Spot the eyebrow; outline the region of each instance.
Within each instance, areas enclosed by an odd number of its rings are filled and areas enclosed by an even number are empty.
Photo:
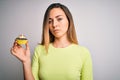
[[[57,18],[61,16],[64,16],[62,15],[58,15],[54,17]],[[53,18],[48,18],[51,19]]]

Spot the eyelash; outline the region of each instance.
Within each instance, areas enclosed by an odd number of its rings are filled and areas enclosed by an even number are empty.
[[[51,19],[48,23],[50,23],[48,24],[52,23],[52,21]]]
[[[51,24],[53,21],[54,20],[49,20],[49,24]],[[61,21],[62,19],[63,18],[58,18],[57,21]]]
[[[63,19],[61,18],[56,19],[59,21],[60,21]]]

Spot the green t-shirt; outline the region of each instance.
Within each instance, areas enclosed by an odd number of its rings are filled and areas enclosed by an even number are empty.
[[[33,57],[32,66],[32,70],[35,80],[93,80],[92,66],[92,62],[91,57],[89,52],[85,47],[74,44],[71,44],[70,46],[63,48],[55,48],[51,43],[49,46],[48,52],[47,54],[43,45],[38,45],[35,49],[35,51]]]

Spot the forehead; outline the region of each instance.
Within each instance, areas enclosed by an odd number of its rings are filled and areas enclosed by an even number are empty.
[[[49,16],[49,18],[53,18],[59,15],[64,16],[66,16],[64,12],[61,8],[55,8],[51,9]]]

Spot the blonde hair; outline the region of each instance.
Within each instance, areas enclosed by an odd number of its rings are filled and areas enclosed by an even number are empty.
[[[50,11],[54,8],[61,8],[64,12],[68,20],[69,24],[68,30],[67,33],[68,39],[71,43],[78,44],[77,37],[76,38],[76,33],[73,20],[72,16],[69,10],[65,5],[58,3],[54,3],[50,5],[47,9],[44,16],[43,25],[42,39],[41,44],[45,46],[46,51],[48,52],[49,43],[54,42],[54,37],[50,31],[49,30],[49,23],[48,19],[49,21],[49,17]]]

